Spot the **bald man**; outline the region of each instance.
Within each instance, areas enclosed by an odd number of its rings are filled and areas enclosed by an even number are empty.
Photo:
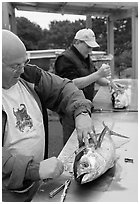
[[[54,179],[58,177],[62,174],[64,167],[62,162],[55,157],[48,158],[47,152],[48,148],[48,127],[47,108],[53,111],[55,111],[62,116],[69,115],[75,122],[75,128],[76,126],[78,140],[83,142],[88,146],[88,137],[91,136],[96,143],[92,130],[93,126],[90,116],[92,104],[89,100],[85,99],[83,92],[78,89],[70,80],[63,79],[53,74],[46,72],[34,65],[30,65],[28,60],[25,46],[19,38],[13,33],[7,30],[2,30],[2,124],[3,146],[2,158],[3,158],[2,170],[3,176],[3,192],[2,196],[3,201],[30,201],[38,186],[38,181],[46,179]]]

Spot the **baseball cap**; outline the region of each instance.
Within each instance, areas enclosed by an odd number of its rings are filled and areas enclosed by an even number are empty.
[[[74,38],[75,39],[83,41],[89,46],[92,47],[99,47],[98,43],[96,41],[94,32],[90,29],[89,28],[87,29],[82,29],[77,32]]]

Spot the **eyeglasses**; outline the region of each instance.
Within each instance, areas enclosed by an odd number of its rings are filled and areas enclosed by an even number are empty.
[[[6,67],[9,67],[13,73],[15,73],[19,71],[30,63],[30,59],[27,59],[24,63],[20,64],[13,65],[9,65],[4,62],[2,62],[8,66]]]
[[[30,63],[30,59],[27,59],[26,62],[22,63],[24,64],[19,64],[11,66],[8,66],[14,71],[12,72],[17,72],[18,71],[22,68],[26,66]]]

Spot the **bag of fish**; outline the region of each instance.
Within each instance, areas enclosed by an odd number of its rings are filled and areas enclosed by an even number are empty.
[[[114,90],[112,87],[111,91],[111,95],[112,105],[114,109],[124,109],[128,107],[129,103],[129,89],[127,88],[123,88]]]

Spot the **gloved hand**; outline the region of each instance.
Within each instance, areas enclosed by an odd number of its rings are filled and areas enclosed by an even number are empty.
[[[89,145],[89,138],[93,138],[92,139],[95,145],[97,145],[97,139],[94,133],[93,123],[91,118],[88,113],[84,115],[83,114],[79,114],[75,119],[75,126],[77,131],[77,135],[79,143],[79,147],[82,146],[83,141],[86,147],[87,146]]]
[[[99,71],[97,71],[99,76],[101,77],[99,78],[106,77],[104,78],[109,77],[111,76],[111,72],[110,65],[108,64],[102,64],[102,66],[97,70]]]
[[[50,157],[52,158],[49,158],[40,162],[39,171],[40,179],[54,179],[60,176],[63,172],[64,168],[63,164],[60,160],[55,157]]]

